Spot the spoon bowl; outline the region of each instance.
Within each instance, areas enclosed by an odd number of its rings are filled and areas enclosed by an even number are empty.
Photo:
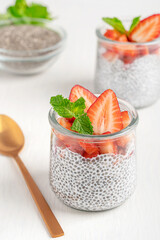
[[[22,161],[18,155],[24,145],[24,136],[20,128],[16,122],[12,119],[9,117],[5,115],[0,115],[0,153],[4,155],[9,156],[14,158],[24,178],[32,196],[43,219],[47,227],[50,234],[53,238],[62,236],[65,234],[64,233],[61,227],[56,218],[52,212],[48,204],[39,189],[35,182]]]
[[[14,120],[9,117],[5,115],[0,115],[0,153],[1,153],[8,156],[12,156],[16,155],[20,152],[24,145],[24,136],[20,128]]]

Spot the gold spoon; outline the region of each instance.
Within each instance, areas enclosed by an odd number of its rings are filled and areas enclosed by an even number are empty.
[[[56,238],[54,237],[59,237],[64,235],[64,233],[56,218],[55,217],[50,208],[36,184],[28,171],[18,155],[24,145],[24,136],[20,128],[14,120],[9,117],[5,115],[0,115],[0,153],[7,156],[14,158],[21,171],[24,178],[30,191],[40,213],[50,233],[51,237]]]

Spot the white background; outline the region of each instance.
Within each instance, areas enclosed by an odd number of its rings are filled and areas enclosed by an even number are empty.
[[[27,77],[12,75],[0,72],[0,113],[7,114],[16,120],[19,124],[24,132],[26,142],[23,150],[20,155],[51,207],[56,216],[64,229],[65,236],[60,239],[69,240],[141,240],[160,240],[160,142],[159,138],[160,130],[160,101],[148,108],[139,111],[140,120],[137,132],[138,180],[137,188],[133,196],[120,207],[109,211],[95,213],[83,212],[72,209],[66,206],[56,198],[50,188],[48,179],[49,167],[50,128],[47,117],[50,106],[49,103],[50,96],[61,93],[67,96],[72,86],[77,83],[81,84],[93,91],[93,83],[95,67],[96,47],[95,27],[101,23],[101,16],[133,16],[153,14],[160,11],[160,4],[159,0],[145,1],[136,0],[132,1],[100,0],[46,0],[41,2],[45,2],[58,17],[57,23],[62,25],[66,30],[68,34],[68,40],[66,49],[57,62],[52,68],[39,75]],[[0,156],[0,240],[45,240],[50,238],[21,175],[13,160],[6,157]],[[13,1],[0,0],[1,11]]]

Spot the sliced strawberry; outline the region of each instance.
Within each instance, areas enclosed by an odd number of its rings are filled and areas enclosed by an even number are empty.
[[[70,139],[67,140],[69,140],[67,144],[66,142],[66,147],[71,151],[77,153],[81,155],[83,155],[84,151],[82,147],[78,144],[78,141],[72,141],[74,140],[70,141]]]
[[[130,133],[129,135],[120,137],[117,141],[117,145],[124,148],[124,146],[125,148],[130,141],[131,141],[132,137],[132,136]],[[125,128],[130,124],[131,120],[129,116],[128,111],[124,111],[120,113],[122,114],[123,129],[124,128]]]
[[[117,154],[117,149],[116,145],[115,145],[113,140],[105,140],[99,143],[100,152],[101,154],[105,154],[110,153]],[[103,134],[103,135],[107,135],[112,133],[108,131],[104,133]]]
[[[121,42],[128,42],[127,36],[124,34],[122,34],[117,40]]]
[[[129,40],[135,42],[146,42],[151,41],[156,38],[160,36],[160,14],[155,14],[153,15],[142,20],[138,23],[138,24],[132,31],[129,35]]]
[[[69,130],[71,130],[71,128],[72,124],[65,118],[61,117],[57,119],[57,122],[63,127]]]
[[[81,97],[83,97],[85,99],[85,103],[86,107],[85,112],[87,112],[88,108],[92,105],[97,98],[95,95],[88,90],[83,87],[79,85],[75,85],[71,90],[69,98],[71,102],[74,102]]]
[[[136,46],[129,44],[130,45],[125,44],[127,45],[122,45],[118,44],[120,45],[117,44],[115,47],[116,50],[115,50],[119,55],[119,59],[120,59],[126,64],[132,63],[135,59],[137,57],[138,53]]]
[[[93,127],[94,133],[98,135],[103,133],[109,131],[112,133],[119,131],[123,128],[121,113],[116,95],[111,89],[107,89],[109,90],[104,91],[91,106],[88,110],[87,113],[88,117],[89,117]]]
[[[149,53],[154,54],[160,55],[160,48],[159,44],[155,45],[151,46],[153,45],[149,46]]]
[[[91,158],[95,157],[100,153],[95,152],[91,154],[89,154],[86,152],[84,152],[83,155],[83,157],[87,158]]]
[[[128,111],[123,111],[122,113],[121,111],[123,125],[123,128],[125,128],[130,124],[131,120],[129,116],[129,115]]]
[[[139,57],[142,57],[149,54],[149,51],[147,46],[137,46],[138,52]]]
[[[62,141],[58,138],[56,138],[55,141],[55,146],[60,147],[63,149],[66,147],[63,142],[64,141]]]
[[[116,52],[108,50],[109,51],[107,51],[101,55],[108,60],[110,62],[115,62],[118,58],[118,54]]]
[[[121,33],[117,31],[112,29],[108,29],[104,34],[105,37],[113,40],[117,40],[121,35]]]
[[[95,153],[98,154],[99,152],[99,150],[97,146],[95,145],[97,144],[87,142],[85,141],[79,141],[80,146],[83,148],[86,153],[91,154]]]
[[[105,140],[107,141],[104,141],[99,144],[100,152],[102,154],[109,154],[107,153],[112,154],[110,153],[114,154],[117,154],[117,148],[113,141],[109,140]]]

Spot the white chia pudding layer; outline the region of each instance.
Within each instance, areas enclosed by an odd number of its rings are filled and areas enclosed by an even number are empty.
[[[52,189],[57,196],[67,205],[74,208],[82,210],[93,211],[97,211],[110,209],[118,206],[122,204],[134,191],[136,184],[136,167],[135,144],[131,143],[125,155],[117,154],[118,155],[110,154],[103,154],[96,157],[87,159],[83,157],[79,154],[71,151],[67,148],[63,149],[59,147],[51,146],[50,173],[50,182]]]
[[[137,58],[131,64],[126,64],[122,61],[118,59],[114,59],[113,61],[109,61],[101,55],[103,49],[99,49],[95,81],[95,89],[100,93],[109,88],[111,88],[115,92],[117,96],[129,102],[137,108],[145,107],[154,103],[160,96],[160,55],[153,54],[149,54],[142,57]]]

